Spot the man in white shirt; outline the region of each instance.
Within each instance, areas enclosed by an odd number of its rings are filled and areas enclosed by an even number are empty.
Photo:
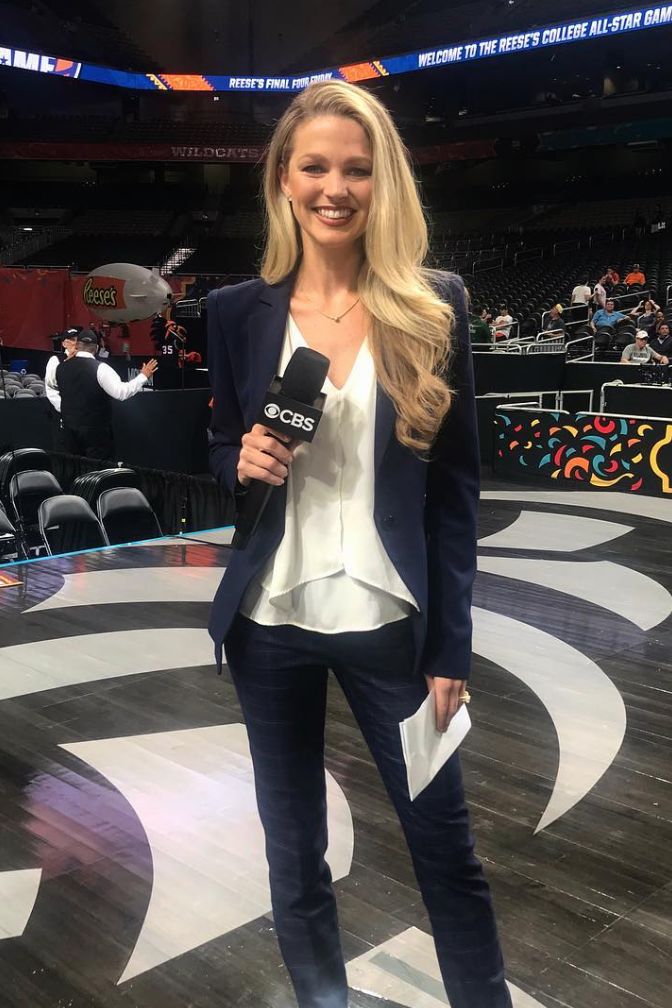
[[[493,325],[496,337],[507,339],[509,338],[514,321],[507,306],[503,304],[500,306],[498,315],[495,319]]]
[[[587,279],[581,284],[577,284],[572,291],[571,300],[571,305],[589,305],[592,295],[591,287],[588,284]]]
[[[62,418],[65,452],[97,459],[111,459],[113,451],[110,399],[124,401],[138,393],[158,367],[156,360],[151,360],[144,364],[139,375],[127,382],[122,382],[117,374],[109,365],[99,361],[94,356],[97,345],[97,337],[89,330],[83,330],[77,336],[77,348],[74,357],[58,366],[55,377],[59,395]]]
[[[61,407],[61,402],[60,395],[56,381],[56,371],[62,361],[56,353],[48,360],[45,371],[45,394],[51,404],[58,413],[60,413]],[[61,343],[65,356],[65,361],[74,356],[76,352],[78,330],[72,329],[66,331],[62,339]]]

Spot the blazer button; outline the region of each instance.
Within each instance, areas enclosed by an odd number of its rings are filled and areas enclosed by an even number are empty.
[[[385,515],[382,520],[382,524],[387,527],[388,527],[394,524],[394,515]]]

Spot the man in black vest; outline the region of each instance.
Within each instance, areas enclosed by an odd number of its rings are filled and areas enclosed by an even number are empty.
[[[122,382],[116,372],[107,364],[96,359],[97,338],[91,330],[83,330],[78,334],[76,355],[56,369],[56,382],[60,394],[65,452],[72,454],[83,455],[93,459],[111,459],[113,455],[113,442],[111,422],[111,398],[123,401],[138,393],[158,366],[156,360],[151,360],[144,364],[139,375],[127,382]]]

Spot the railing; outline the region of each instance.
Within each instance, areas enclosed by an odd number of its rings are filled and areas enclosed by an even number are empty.
[[[502,402],[501,408],[531,408],[555,411],[561,409],[560,404],[561,390],[544,390],[542,391],[514,392],[494,392],[481,395],[475,398],[482,399],[495,398],[501,400],[510,400],[519,397],[524,397],[525,401],[517,403],[515,406],[507,407],[506,402]],[[544,406],[543,399],[548,396],[552,396],[554,405],[550,406]]]
[[[504,257],[500,256],[492,260],[483,260],[473,264],[473,274],[485,272],[496,269],[501,269],[504,265]]]
[[[516,253],[513,258],[514,264],[518,265],[519,262],[526,262],[543,258],[544,254],[544,247],[535,247],[528,249],[524,249]]]
[[[595,357],[595,336],[591,334],[567,342],[565,348],[569,359],[576,361],[594,361]],[[584,343],[589,343],[589,348],[586,354],[579,356],[575,356],[569,348]]]
[[[607,300],[613,300],[617,308],[626,307],[634,307],[640,303],[640,301],[645,301],[651,299],[651,290],[643,290],[610,297],[608,295]]]
[[[484,343],[472,343],[472,352],[477,353],[493,352],[522,354],[522,347],[519,341],[504,341],[496,343],[494,342]]]
[[[594,389],[568,389],[560,391],[559,396],[559,408],[564,411],[565,409],[565,396],[582,395],[587,395],[589,398],[588,412],[593,412],[594,393]],[[578,412],[578,410],[570,410],[570,412]]]

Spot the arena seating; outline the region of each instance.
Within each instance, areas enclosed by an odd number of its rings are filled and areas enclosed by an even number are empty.
[[[635,260],[640,262],[647,277],[647,288],[652,291],[654,299],[661,305],[665,304],[667,287],[672,283],[672,242],[653,239],[641,242],[635,246],[630,241],[615,245],[596,246],[587,250],[577,250],[553,257],[537,259],[479,274],[467,279],[473,303],[495,309],[502,303],[507,302],[513,316],[529,334],[541,330],[542,314],[557,302],[569,306],[573,287],[587,278],[593,282],[602,275],[608,265],[616,266],[622,277]],[[627,288],[623,285],[613,290],[616,297],[627,292]]]
[[[72,235],[46,248],[32,253],[21,260],[20,265],[33,266],[68,266],[76,270],[87,271],[105,263],[130,261],[148,267],[160,266],[176,243],[173,239],[161,237],[150,237],[142,236],[130,238],[128,234],[91,236]]]

